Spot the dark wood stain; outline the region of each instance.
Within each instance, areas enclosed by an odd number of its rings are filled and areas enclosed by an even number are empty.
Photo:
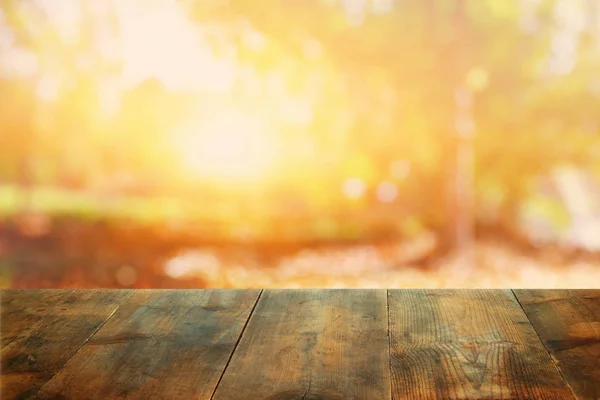
[[[54,378],[44,385],[37,395],[37,399],[51,399],[58,395],[77,400],[83,393],[86,399],[209,399],[236,344],[247,319],[258,298],[260,290],[143,290],[135,293],[98,332],[92,340],[77,353]],[[221,310],[217,313],[205,309],[207,303]]]
[[[556,362],[561,372],[578,398],[594,400],[600,399],[600,291],[596,290],[514,290],[515,294],[549,352]]]
[[[95,338],[89,341],[87,345],[99,345],[116,344],[129,342],[137,340],[145,339],[149,339],[155,337],[150,334],[134,333],[125,333],[119,334],[112,336],[100,338]]]
[[[1,295],[1,335],[2,339],[0,391],[3,399],[20,398],[27,398],[36,392],[49,379],[62,368],[65,364],[111,315],[131,293],[124,291],[96,290],[83,291],[63,290],[2,290]],[[73,303],[68,307],[62,307],[69,302]]]
[[[569,350],[584,346],[596,345],[600,344],[600,338],[573,338],[575,339],[559,340],[547,340],[546,343],[549,349],[555,353],[560,351]]]
[[[389,290],[390,339],[392,399],[567,399],[573,397],[523,312],[510,291],[492,290]]]

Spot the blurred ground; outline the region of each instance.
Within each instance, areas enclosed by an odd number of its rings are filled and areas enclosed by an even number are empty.
[[[148,227],[63,221],[48,232],[23,231],[17,224],[5,224],[0,231],[0,270],[2,274],[2,287],[27,288],[65,287],[146,288],[240,288],[253,287],[276,288],[327,287],[373,288],[382,287],[414,288],[483,287],[491,288],[522,287],[600,287],[600,253],[589,252],[548,245],[538,248],[499,237],[494,238],[487,235],[476,240],[471,254],[438,254],[436,237],[432,234],[423,234],[412,240],[400,241],[325,242],[317,243],[203,243],[201,239]]]

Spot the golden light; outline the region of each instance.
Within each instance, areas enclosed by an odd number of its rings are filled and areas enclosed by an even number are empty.
[[[472,90],[477,92],[483,90],[487,87],[489,79],[488,73],[485,69],[481,68],[472,68],[467,74],[466,78],[468,87]]]
[[[39,98],[44,101],[50,102],[56,100],[59,94],[60,88],[60,83],[51,77],[45,77],[38,81],[36,88],[36,92]]]
[[[393,202],[396,198],[398,194],[398,188],[394,183],[390,182],[382,182],[377,188],[377,196],[379,200],[383,203],[389,203]]]
[[[165,2],[151,7],[143,6],[143,12],[130,7],[122,7],[117,10],[120,23],[121,35],[120,44],[124,66],[123,77],[126,87],[134,87],[146,78],[153,77],[159,79],[168,90],[187,92],[201,90],[225,92],[231,89],[236,75],[236,64],[228,59],[218,59],[213,55],[212,50],[204,37],[201,25],[196,24],[187,17],[180,4],[176,2]]]
[[[406,179],[410,173],[411,168],[411,164],[407,160],[401,159],[395,159],[390,165],[390,173],[395,179],[402,180]]]
[[[104,80],[99,83],[99,106],[102,113],[107,116],[112,116],[116,115],[120,108],[121,104],[122,89],[120,86],[120,82],[116,80]]]
[[[187,169],[202,178],[228,184],[249,182],[255,183],[269,177],[275,170],[276,157],[278,153],[278,141],[268,126],[257,117],[238,110],[230,110],[220,114],[207,123],[185,133],[180,143],[179,151]]]
[[[361,179],[357,178],[349,178],[344,181],[342,188],[344,195],[348,198],[353,199],[357,199],[363,196],[366,189],[366,185]]]

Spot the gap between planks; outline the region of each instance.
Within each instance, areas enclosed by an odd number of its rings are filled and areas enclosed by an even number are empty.
[[[218,388],[236,350],[242,337],[253,314],[264,291],[264,289],[261,289],[253,306],[242,328],[235,344],[231,352],[223,370],[211,395],[209,400],[212,400]]]
[[[392,381],[391,377],[393,373],[391,363],[391,336],[390,321],[389,298],[389,289],[385,289],[386,293],[386,299],[387,321],[387,325],[388,347],[388,369],[390,378],[389,381],[389,400],[393,400],[393,394]]]
[[[36,391],[33,395],[34,396],[38,394],[48,382],[52,381],[52,379],[61,372],[67,363],[86,345],[107,322],[111,319],[123,304],[134,294],[135,290],[130,290],[127,296],[124,297],[122,302],[120,302],[117,306],[98,327],[97,329],[93,331],[71,356],[67,358],[61,367],[42,385]],[[73,292],[77,290],[74,288]]]
[[[535,332],[539,340],[542,344],[547,354],[553,365],[558,372],[569,389],[575,400],[579,398],[576,394],[568,380],[563,373],[563,371],[559,367],[555,358],[546,345],[545,341],[541,337],[535,325],[531,320],[515,292],[514,289],[510,289],[512,295],[515,299]]]
[[[251,310],[240,332],[233,348],[215,386],[210,398],[212,400],[226,372],[243,336],[261,298],[265,289],[261,289]],[[130,298],[134,294],[135,290],[131,290],[115,308],[104,320],[86,339],[68,359],[64,362],[62,367],[40,387],[36,393],[40,391],[46,383],[52,380],[64,367],[102,328]],[[557,361],[541,338],[538,331],[525,310],[521,302],[513,289],[510,289],[511,294],[516,301],[535,332],[538,339],[542,344],[555,369],[556,369],[576,400],[578,398],[562,371],[557,365]],[[390,293],[388,289],[385,289],[386,295],[387,326],[388,344],[388,367],[391,376],[391,342],[390,319],[390,304],[389,297]],[[390,398],[392,398],[392,385],[390,379]]]

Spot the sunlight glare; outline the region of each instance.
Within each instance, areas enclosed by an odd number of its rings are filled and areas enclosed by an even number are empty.
[[[406,179],[410,173],[411,168],[411,164],[407,160],[401,159],[395,159],[390,165],[390,172],[393,178],[400,180]]]
[[[256,117],[240,111],[228,111],[218,116],[196,132],[191,132],[183,142],[182,154],[186,164],[192,171],[201,176],[220,182],[232,183],[253,182],[264,178],[272,168],[277,152],[276,140],[270,133],[267,126]]]
[[[363,196],[366,189],[366,185],[361,179],[357,178],[349,178],[343,182],[342,190],[345,196],[350,199],[357,199]]]
[[[467,74],[466,78],[468,87],[472,90],[477,92],[481,91],[487,87],[489,78],[488,73],[485,69],[477,67],[470,70]]]
[[[0,57],[0,75],[15,76],[27,78],[31,78],[35,76],[39,69],[38,60],[35,54],[21,49],[10,48],[6,51],[6,55],[2,50],[2,57]]]
[[[36,88],[36,92],[39,98],[42,100],[50,102],[56,100],[59,94],[59,90],[60,86],[58,82],[54,79],[52,77],[46,76],[39,81]]]
[[[82,7],[83,3],[79,0],[62,0],[58,2],[51,0],[37,0],[36,3],[47,14],[57,30],[60,38],[65,44],[74,45],[79,41],[82,27]]]
[[[99,89],[99,104],[101,112],[106,116],[110,117],[115,116],[118,112],[121,106],[121,89],[119,86],[119,82],[115,80],[105,80],[100,82]]]
[[[118,13],[121,27],[124,64],[123,78],[127,87],[134,87],[146,78],[157,77],[170,91],[189,92],[205,89],[216,91],[229,91],[234,83],[236,72],[234,66],[224,60],[216,60],[210,47],[203,39],[201,28],[188,19],[180,5],[175,2],[167,2],[156,8],[145,7],[142,13],[132,13],[131,9],[125,8]]]
[[[395,184],[391,182],[382,182],[377,188],[377,196],[379,200],[383,203],[389,203],[393,202],[396,198],[398,194],[398,190]]]
[[[394,8],[394,0],[372,0],[371,5],[371,9],[374,14],[386,14],[392,12]]]
[[[313,106],[308,100],[300,98],[299,99],[293,98],[289,98],[281,102],[281,111],[280,111],[283,120],[291,124],[306,125],[310,124],[313,120]]]

